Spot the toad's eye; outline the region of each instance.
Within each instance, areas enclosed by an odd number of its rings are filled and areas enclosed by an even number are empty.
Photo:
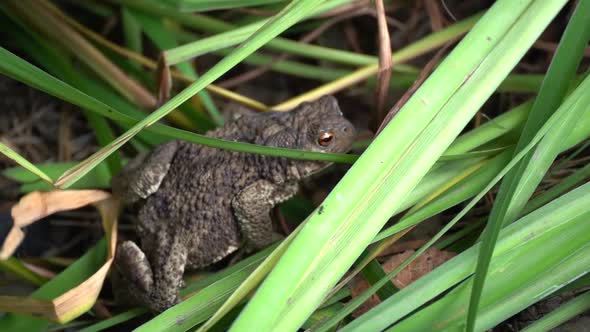
[[[318,139],[318,144],[322,146],[328,146],[332,141],[334,137],[334,133],[332,132],[325,132],[321,134]]]

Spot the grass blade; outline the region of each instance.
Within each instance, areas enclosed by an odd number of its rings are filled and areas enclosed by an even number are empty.
[[[69,102],[126,125],[134,125],[141,120],[137,117],[124,114],[60,80],[59,80],[18,57],[0,46],[0,72],[10,77]],[[144,129],[148,131],[173,138],[180,139],[212,147],[227,149],[240,152],[256,153],[290,158],[350,163],[354,162],[358,156],[342,154],[330,154],[272,147],[236,142],[230,142],[196,134],[157,123]]]
[[[181,11],[202,11],[226,9],[245,7],[265,5],[268,4],[273,4],[281,2],[286,2],[286,0],[169,0],[170,3]]]
[[[46,174],[40,169],[31,163],[19,154],[4,144],[0,142],[0,153],[1,153],[21,166],[37,176],[44,181],[52,185],[53,180]]]
[[[559,152],[562,138],[575,126],[578,119],[586,110],[582,107],[575,107],[577,103],[590,103],[590,98],[585,99],[579,94],[588,94],[590,87],[590,80],[586,79],[562,106],[572,110],[563,118],[563,122],[556,126],[540,144],[535,151],[531,151],[513,172],[509,173],[502,184],[491,212],[488,225],[484,234],[482,247],[474,280],[466,326],[468,332],[472,332],[475,327],[478,308],[492,254],[502,226],[515,220],[541,180],[543,176]],[[522,146],[526,145],[537,130],[557,108],[567,93],[568,84],[562,82],[572,82],[575,76],[576,69],[583,55],[584,49],[590,39],[590,0],[581,0],[578,5],[567,27],[530,114],[516,149],[518,153]]]
[[[576,316],[585,312],[590,309],[590,292],[587,291],[581,295],[580,295],[566,303],[561,305],[550,313],[545,315],[522,330],[524,332],[539,332],[548,331],[558,326]]]

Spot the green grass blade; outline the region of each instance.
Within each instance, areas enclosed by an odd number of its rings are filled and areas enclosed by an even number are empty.
[[[53,180],[46,174],[40,169],[13,150],[4,144],[0,142],[0,152],[8,158],[12,160],[38,177],[47,183],[52,184]]]
[[[269,21],[269,19],[265,19],[242,27],[237,27],[225,32],[168,50],[165,53],[168,64],[172,65],[212,51],[221,49],[237,45],[249,38],[252,34]],[[301,43],[282,38],[276,38],[268,43],[267,47],[289,53],[320,59],[329,60],[337,62],[358,65],[363,65],[377,62],[376,57],[324,47]],[[320,1],[318,6],[313,12],[309,12],[303,19],[309,16],[323,13],[343,4],[351,2],[351,0],[333,0],[331,1]]]
[[[590,1],[582,0],[578,5],[566,29],[544,80],[538,96],[535,101],[516,148],[517,152],[530,141],[536,132],[543,124],[558,108],[564,99],[570,84],[574,80],[577,68],[583,56],[584,49],[590,40]],[[509,223],[516,218],[540,181],[540,176],[545,173],[549,165],[542,166],[537,160],[537,152],[534,161],[532,151],[514,171],[508,174],[499,191],[497,200],[502,200],[504,195],[510,196],[506,199],[511,203],[504,215],[499,215],[503,224]],[[546,143],[553,149],[553,153],[544,152],[552,160],[556,151],[560,151],[560,143],[558,138],[554,137],[552,144]],[[567,127],[563,129],[563,136],[573,129],[577,123],[577,119],[571,121]],[[523,182],[523,174],[530,174],[530,171],[538,175]],[[532,164],[538,165],[536,169],[530,169]],[[578,110],[584,113],[584,108]]]
[[[363,65],[376,64],[378,61],[377,57],[358,54],[330,48],[302,44],[288,39],[278,37],[269,42],[266,46],[284,52],[290,53],[294,52],[298,55],[358,66]],[[113,2],[123,4],[154,15],[166,16],[189,27],[208,32],[216,33],[225,32],[230,30],[235,31],[238,27],[210,17],[199,15],[180,13],[172,9],[152,1],[124,0],[109,0]],[[471,28],[475,22],[479,19],[480,15],[474,15],[448,27],[404,48],[402,52],[396,52],[396,61],[401,61],[424,53],[444,44],[448,41],[455,38]],[[350,2],[350,0],[333,0],[325,1],[318,8],[315,13],[320,13]],[[395,65],[394,70],[408,69]]]
[[[564,223],[555,225],[541,236],[524,242],[501,255],[495,255],[490,271],[491,281],[486,287],[482,303],[482,308],[475,329],[479,331],[487,331],[508,318],[575,280],[585,273],[590,262],[589,225],[586,221],[590,215],[587,211]],[[474,278],[470,278],[433,304],[404,320],[387,331],[424,331],[428,330],[453,331],[462,331],[465,327],[465,306]]]
[[[47,191],[55,188],[51,184],[39,180],[37,176],[32,174],[27,170],[21,167],[14,167],[3,170],[1,174],[6,177],[22,184],[19,192],[26,193],[36,190]],[[110,188],[110,178],[111,174],[106,164],[100,164],[81,180],[72,186],[72,189],[85,189]],[[49,163],[37,165],[37,167],[50,177],[55,178],[70,168],[77,164],[74,162],[66,162],[64,163]]]
[[[548,331],[558,326],[572,318],[589,310],[590,308],[590,292],[587,291],[581,295],[580,295],[564,304],[562,304],[557,308],[548,314],[545,315],[522,330],[522,332],[539,332]]]
[[[106,329],[129,320],[147,312],[147,310],[142,308],[137,308],[113,316],[107,319],[103,320],[98,323],[85,327],[78,332],[95,332],[102,331]]]
[[[532,102],[526,102],[506,112],[471,131],[457,138],[445,153],[446,154],[457,154],[469,151],[491,141],[516,129],[524,123],[532,106]]]
[[[11,273],[33,284],[34,285],[39,286],[47,282],[47,278],[34,273],[29,269],[19,260],[13,257],[8,257],[10,258],[4,260],[0,260],[0,269],[6,272]]]
[[[204,11],[226,9],[239,8],[272,4],[283,2],[287,0],[168,0],[167,2],[169,3],[180,11]]]
[[[579,103],[587,106],[590,102],[590,98],[583,99],[583,95],[589,96],[590,80],[586,79],[562,106],[572,110],[563,118],[563,122],[553,128],[535,151],[531,151],[514,171],[509,174],[502,184],[491,212],[489,222],[484,235],[482,247],[475,276],[466,327],[469,332],[474,331],[480,298],[483,290],[487,272],[494,248],[502,226],[515,220],[541,180],[543,176],[559,152],[562,138],[574,127],[579,118],[585,111],[585,107],[574,107]],[[577,7],[565,31],[537,98],[534,104],[517,145],[517,152],[528,143],[534,134],[557,108],[567,93],[568,84],[563,82],[572,82],[575,76],[576,69],[583,55],[584,49],[590,39],[590,1],[584,0],[579,2]]]
[[[590,163],[582,168],[577,170],[572,174],[566,178],[562,180],[557,184],[553,187],[546,191],[541,195],[535,197],[529,201],[523,210],[523,214],[528,213],[546,204],[552,200],[556,198],[564,192],[572,188],[576,185],[590,177]]]
[[[134,18],[139,21],[146,34],[161,51],[171,48],[176,47],[177,45],[175,36],[166,28],[161,20],[158,20],[146,13],[134,10],[130,10]],[[213,101],[210,95],[206,90],[202,90],[197,94],[206,108],[214,123],[218,126],[222,126],[224,122],[223,118]],[[185,75],[196,80],[198,77],[195,71],[189,63],[182,63],[175,66],[179,71]],[[199,120],[194,117],[190,118],[195,121]],[[190,116],[193,114],[188,114],[186,115]]]
[[[212,316],[208,321],[199,328],[198,332],[204,332],[209,330],[234,308],[239,304],[258,286],[261,281],[269,272],[290,244],[301,228],[300,226],[293,232],[274,250],[266,258],[250,275],[223,304]]]
[[[12,53],[0,47],[0,73],[4,74],[38,89],[123,124],[131,126],[140,121],[138,117],[126,115],[86,94],[59,80],[18,57]],[[173,138],[180,139],[212,147],[227,149],[240,152],[255,153],[299,159],[318,160],[336,162],[353,163],[358,156],[341,154],[329,154],[263,146],[237,142],[230,142],[196,134],[157,123],[144,129],[148,131]]]
[[[125,43],[128,49],[138,53],[143,53],[142,27],[132,14],[128,8],[122,8],[121,12],[121,16],[123,32]],[[137,68],[139,68],[139,64],[135,64]]]

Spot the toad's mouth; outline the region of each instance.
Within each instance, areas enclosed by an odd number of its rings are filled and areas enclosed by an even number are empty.
[[[291,172],[298,180],[303,179],[316,174],[324,170],[328,167],[334,163],[329,162],[319,161],[308,161],[301,164],[295,163],[291,165]]]

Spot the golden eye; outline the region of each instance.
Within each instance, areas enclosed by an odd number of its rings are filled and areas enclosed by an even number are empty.
[[[328,146],[332,141],[334,137],[334,133],[332,132],[325,132],[320,135],[318,139],[318,144],[322,146]]]

